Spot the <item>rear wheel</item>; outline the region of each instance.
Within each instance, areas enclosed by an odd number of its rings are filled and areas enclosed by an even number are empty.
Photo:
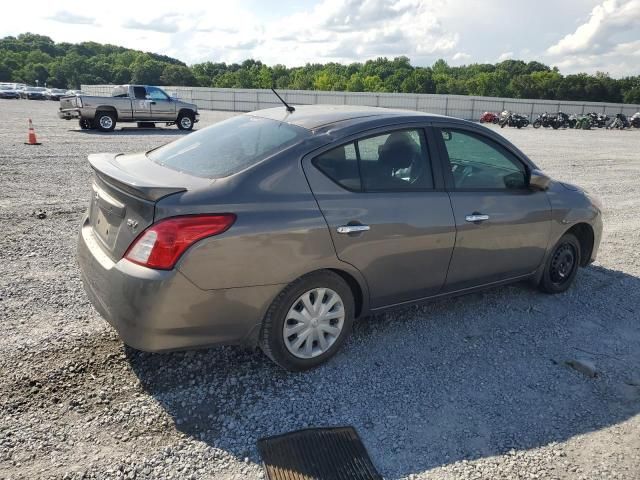
[[[303,276],[286,287],[273,302],[265,317],[260,339],[261,348],[268,357],[283,368],[292,371],[301,371],[313,368],[325,362],[335,354],[350,333],[354,314],[354,301],[350,288],[341,277],[331,271],[320,271]]]
[[[581,259],[581,250],[579,240],[572,234],[569,233],[562,236],[555,246],[550,256],[548,257],[539,287],[543,291],[547,293],[561,293],[567,290],[573,282],[577,273]]]
[[[100,131],[107,132],[114,131],[116,124],[115,114],[111,112],[98,112],[94,120],[95,124]]]
[[[185,112],[181,112],[177,119],[176,123],[177,127],[181,130],[192,130],[194,125],[194,118],[192,113]]]
[[[492,121],[493,124],[497,124],[499,122],[499,118],[498,117],[494,117]]]

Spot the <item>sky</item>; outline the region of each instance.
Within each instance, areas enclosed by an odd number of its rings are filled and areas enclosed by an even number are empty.
[[[106,2],[30,0],[27,9],[15,1],[5,5],[0,20],[0,37],[28,32],[47,35],[59,42],[95,41],[169,55],[190,64],[206,61],[238,62],[251,57],[269,65],[284,64],[290,67],[313,63],[364,61],[381,56],[392,57],[406,55],[414,65],[426,66],[443,57],[450,65],[474,63],[493,63],[507,59],[535,60],[558,67],[563,74],[602,71],[617,77],[640,74],[640,0],[297,0],[269,1],[263,0],[197,1],[155,0],[151,2],[112,0]]]

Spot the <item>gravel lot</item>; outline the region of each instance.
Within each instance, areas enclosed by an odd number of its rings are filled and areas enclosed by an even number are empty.
[[[89,197],[89,152],[145,150],[183,135],[174,127],[153,131],[120,130],[109,134],[80,131],[76,124],[56,118],[57,102],[5,101],[0,101],[0,306],[2,341],[0,345],[0,478],[263,478],[255,443],[258,437],[310,426],[353,424],[357,428],[378,469],[387,478],[456,479],[636,479],[640,477],[640,264],[640,131],[597,131],[500,130],[552,176],[578,183],[600,196],[605,205],[605,233],[598,263],[579,272],[575,287],[562,296],[543,295],[523,284],[375,316],[355,326],[352,338],[333,362],[310,373],[290,374],[275,367],[261,353],[226,347],[194,352],[154,355],[126,349],[108,325],[92,309],[82,288],[74,256],[76,232]],[[565,365],[569,359],[593,362],[598,373],[594,379]],[[26,146],[27,118],[32,116],[41,146]],[[203,112],[201,127],[232,115],[224,112]],[[47,211],[44,220],[32,214],[40,209]]]

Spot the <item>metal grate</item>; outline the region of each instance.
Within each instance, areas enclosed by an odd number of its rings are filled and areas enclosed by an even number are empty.
[[[382,480],[372,463],[354,427],[336,427],[334,428],[319,428],[307,429],[258,440],[258,448],[262,457],[267,478],[271,480]]]

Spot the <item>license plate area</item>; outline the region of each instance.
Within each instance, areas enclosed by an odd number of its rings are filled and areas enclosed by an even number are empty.
[[[125,210],[124,205],[113,198],[94,184],[93,189],[93,197],[90,210],[90,217],[91,225],[96,236],[111,252],[116,244],[119,231],[123,221]]]

